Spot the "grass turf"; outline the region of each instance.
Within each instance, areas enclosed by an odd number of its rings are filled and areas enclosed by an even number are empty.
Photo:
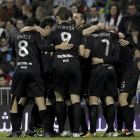
[[[10,140],[8,139],[13,140],[21,139],[22,140],[22,139],[27,140],[32,140],[36,139],[37,140],[41,140],[46,139],[51,140],[55,139],[60,140],[64,140],[67,139],[65,140],[71,139],[73,140],[78,139],[82,140],[81,139],[83,140],[92,139],[96,139],[100,140],[101,139],[106,140],[110,139],[111,140],[140,140],[140,132],[135,132],[135,135],[137,136],[133,137],[109,137],[111,138],[105,137],[101,137],[99,136],[103,134],[103,132],[97,132],[97,137],[91,138],[81,138],[83,137],[77,138],[73,138],[69,137],[65,138],[60,137],[50,138],[42,138],[44,137],[40,138],[38,137],[34,138],[36,137],[31,137],[17,138],[8,138],[5,136],[9,133],[5,132],[0,132],[0,140]]]

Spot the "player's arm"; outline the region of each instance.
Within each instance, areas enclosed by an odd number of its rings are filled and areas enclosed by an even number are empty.
[[[96,25],[94,25],[88,28],[83,30],[83,35],[85,36],[94,32],[100,29],[105,29],[105,23],[102,23],[100,22]]]
[[[125,35],[124,34],[120,32],[118,33],[114,33],[114,31],[112,31],[110,32],[112,39],[124,39],[125,37]]]
[[[85,46],[84,45],[80,45],[79,48],[79,55],[83,57],[84,57],[85,51]]]
[[[60,49],[63,50],[70,50],[73,46],[73,44],[66,44],[65,45],[66,41],[61,43],[62,44],[56,45],[51,45],[51,42],[50,45],[46,45],[46,41],[43,36],[41,36],[38,32],[36,35],[36,42],[39,47],[41,51],[45,51],[52,52]]]
[[[88,58],[90,55],[92,47],[92,38],[88,36],[85,38],[85,51],[84,58]]]
[[[111,64],[119,61],[120,47],[120,45],[117,39],[117,41],[114,40],[114,50],[112,54],[112,56],[106,56],[103,58],[98,58],[96,57],[92,58],[92,64],[97,64],[102,63],[107,64]]]
[[[19,31],[22,33],[28,31],[36,30],[34,31],[38,32],[43,36],[45,36],[45,32],[44,31],[41,27],[37,26],[26,26]]]
[[[119,42],[121,46],[129,46],[130,49],[133,49],[134,47],[129,41],[122,39],[120,39]]]

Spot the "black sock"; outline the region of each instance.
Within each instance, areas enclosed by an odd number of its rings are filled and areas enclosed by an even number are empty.
[[[127,105],[123,106],[122,107],[122,111],[125,125],[125,129],[131,130],[130,126],[131,118],[129,110],[129,106]]]
[[[18,113],[10,113],[10,118],[12,126],[12,132],[21,131],[19,130],[18,129],[17,125],[18,127],[17,123]]]
[[[96,133],[96,126],[98,115],[98,105],[91,105],[89,109],[89,113],[90,125],[90,132],[92,135],[95,131]]]
[[[55,119],[55,106],[48,105],[46,106],[49,113],[50,123],[49,128],[50,132],[54,132],[54,127],[53,127]]]
[[[18,114],[17,123],[19,131],[21,127],[22,117],[23,119],[23,113],[25,108],[26,107],[20,104],[18,104]]]
[[[56,100],[55,111],[56,115],[59,127],[59,131],[62,132],[66,129],[64,129],[65,120],[64,111],[64,107],[63,102],[57,101]]]
[[[43,110],[39,111],[41,119],[42,119],[43,129],[44,127],[44,132],[49,132],[49,114],[47,110]]]
[[[37,125],[37,121],[41,121],[40,120],[39,110],[38,107],[36,103],[35,102],[31,112],[31,120],[29,124],[29,130],[34,131],[35,126]]]
[[[83,107],[81,107],[81,129],[83,132],[87,132],[88,130],[87,123],[86,122],[85,111]]]
[[[67,118],[67,107],[65,103],[64,105],[64,125],[65,125]]]
[[[130,129],[133,130],[133,126],[135,114],[135,110],[134,107],[130,107],[129,109],[130,109],[131,120]]]
[[[76,102],[78,103],[73,104],[73,110],[74,124],[74,133],[79,133],[79,129],[81,120],[81,107],[80,102]]]
[[[113,104],[111,104],[107,106],[107,118],[108,122],[107,120],[108,124],[108,128],[106,132],[109,133],[110,132],[114,132],[114,125],[116,110],[115,109],[115,105]]]
[[[69,105],[71,106],[68,106],[68,117],[69,119],[70,131],[72,131],[73,133],[74,129],[74,123],[73,110],[73,105]]]
[[[123,118],[122,109],[120,105],[118,108],[117,106],[117,122],[118,126],[117,130],[121,130],[122,132],[123,122]]]
[[[106,122],[108,125],[108,121],[107,123],[108,120],[107,119],[107,106],[103,106],[102,104],[103,111],[103,115]]]

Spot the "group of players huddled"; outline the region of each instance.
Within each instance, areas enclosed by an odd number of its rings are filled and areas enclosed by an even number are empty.
[[[11,104],[10,113],[10,118],[12,126],[12,131],[8,133],[7,137],[25,137],[21,130],[20,130],[22,119],[24,109],[30,99],[34,98],[35,102],[31,112],[31,121],[25,135],[36,137],[56,137],[54,136],[69,137],[64,127],[66,119],[66,114],[68,115],[70,128],[70,137],[97,137],[96,129],[96,125],[98,117],[98,103],[99,97],[102,102],[103,112],[104,117],[108,126],[107,130],[103,136],[108,137],[118,136],[123,137],[135,136],[133,129],[133,124],[135,112],[134,109],[134,101],[133,97],[135,96],[139,73],[138,69],[133,59],[133,55],[131,51],[133,47],[129,42],[123,39],[124,35],[121,33],[116,34],[116,33],[105,31],[105,23],[96,22],[91,26],[89,27],[85,25],[86,21],[86,16],[82,13],[75,13],[72,20],[68,22],[69,16],[69,10],[65,7],[61,6],[56,9],[57,25],[56,27],[56,21],[50,17],[44,17],[40,22],[35,18],[31,18],[27,20],[25,26],[18,35],[15,35],[14,40],[13,56],[16,58],[16,66],[12,84]],[[86,122],[84,109],[80,103],[80,98],[84,98],[89,112],[90,129],[89,132]],[[55,133],[53,126],[56,115],[59,128],[59,133]],[[116,132],[114,130],[114,122],[116,113],[114,108],[117,108],[117,118],[118,128]],[[36,129],[41,127],[43,125],[43,133],[38,133]],[[125,125],[125,128],[123,132],[122,131],[123,121]],[[80,126],[81,126],[81,130],[79,131]]]

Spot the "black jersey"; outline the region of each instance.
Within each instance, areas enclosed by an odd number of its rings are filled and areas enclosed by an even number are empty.
[[[131,46],[127,45],[128,46],[121,46],[119,42],[118,44],[118,40],[114,40],[114,44],[117,45],[115,47],[117,48],[120,53],[119,57],[120,55],[119,61],[120,62],[116,63],[116,67],[118,71],[123,73],[130,68],[132,68],[135,64],[135,60],[134,62],[132,51],[131,50],[132,45],[130,43]]]
[[[41,73],[40,61],[41,59],[40,55],[41,51],[41,47],[42,47],[46,44],[45,41],[45,40],[40,34],[33,31],[29,31],[29,32],[22,33],[14,36],[14,42],[16,54],[16,64],[15,73],[25,72],[26,73],[34,73],[40,75]]]
[[[94,33],[86,37],[86,49],[87,49],[91,50],[91,54],[90,52],[91,58],[95,57],[99,58],[103,58],[112,56],[112,55],[115,50],[114,44],[113,43],[113,39],[117,39],[120,37],[118,36],[120,35],[116,34],[103,30],[99,30]],[[95,67],[98,65],[94,65],[91,67]]]
[[[65,50],[58,50],[54,52],[53,51],[52,63],[52,67],[55,68],[65,66],[76,66],[80,67],[78,51],[79,49],[79,45],[84,45],[84,39],[81,31],[75,28],[68,23],[67,22],[63,22],[55,28],[49,33],[48,38],[47,40],[48,44],[58,45],[62,43],[62,42],[67,40],[67,42],[66,43],[74,45],[72,49],[64,51]]]
[[[41,70],[42,74],[43,74],[51,70],[51,59],[50,52],[46,51],[41,51]],[[46,46],[47,44],[47,38],[45,38]]]

